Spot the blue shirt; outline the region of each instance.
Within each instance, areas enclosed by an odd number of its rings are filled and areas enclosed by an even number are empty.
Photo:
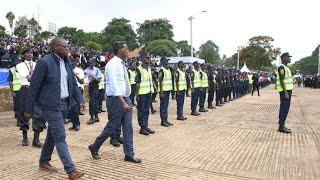
[[[55,56],[58,58],[60,67],[60,84],[61,92],[60,99],[64,99],[68,97],[69,97],[68,88],[68,75],[66,69],[64,60],[62,59],[57,55]]]
[[[88,75],[90,74],[94,77],[98,79],[102,78],[102,74],[100,70],[98,68],[94,67],[93,68],[92,70],[91,67],[89,67],[85,69],[85,72],[84,72],[90,83],[93,79],[93,78]]]

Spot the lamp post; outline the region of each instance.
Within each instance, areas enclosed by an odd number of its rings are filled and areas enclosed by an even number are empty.
[[[240,54],[241,46],[238,46],[238,51],[237,64],[237,70],[239,70],[239,64]]]
[[[320,46],[319,44],[318,51],[319,49],[318,58],[318,75],[320,75]]]
[[[191,57],[193,57],[193,39],[192,24],[192,20],[193,20],[195,15],[199,15],[197,14],[208,12],[206,11],[202,11],[193,15],[188,18],[190,21],[190,37],[191,51]]]

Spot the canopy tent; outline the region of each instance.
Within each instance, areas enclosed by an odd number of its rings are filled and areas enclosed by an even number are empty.
[[[243,72],[251,72],[246,65],[246,62],[241,69],[240,71]]]

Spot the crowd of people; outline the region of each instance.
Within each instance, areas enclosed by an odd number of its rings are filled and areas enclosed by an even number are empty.
[[[49,164],[53,146],[56,146],[59,156],[70,179],[76,179],[82,176],[83,172],[77,171],[72,161],[66,145],[64,125],[69,118],[73,125],[68,130],[80,131],[80,115],[84,114],[85,104],[83,98],[84,83],[88,85],[89,95],[89,110],[90,118],[87,122],[88,126],[100,122],[99,114],[105,111],[102,104],[105,98],[108,115],[108,123],[103,131],[89,147],[93,159],[100,159],[99,148],[109,136],[111,145],[118,147],[123,144],[126,162],[141,163],[140,159],[134,157],[132,133],[132,109],[135,105],[137,109],[137,120],[140,127],[139,133],[146,136],[156,133],[149,125],[149,115],[157,112],[153,107],[152,103],[157,103],[157,96],[160,100],[159,125],[166,127],[173,126],[172,118],[181,121],[188,120],[184,112],[185,107],[190,108],[192,116],[198,116],[211,110],[242,97],[249,93],[253,94],[256,89],[259,95],[259,88],[267,86],[270,82],[270,78],[262,74],[241,72],[233,68],[222,67],[209,64],[201,64],[197,61],[193,62],[187,69],[184,62],[180,61],[176,64],[170,64],[170,59],[162,56],[159,63],[152,61],[148,54],[143,53],[137,58],[128,57],[128,48],[124,42],[116,42],[113,48],[106,53],[95,51],[88,51],[83,48],[78,48],[71,46],[62,38],[54,38],[50,44],[22,41],[17,43],[25,45],[20,54],[16,42],[11,42],[2,47],[7,51],[1,56],[10,57],[9,61],[2,61],[1,64],[10,69],[8,79],[14,99],[14,111],[18,126],[22,133],[22,146],[28,146],[29,119],[32,119],[32,128],[34,135],[32,146],[42,149],[39,168],[56,173],[57,169]],[[177,102],[176,118],[170,117],[168,112],[170,97]],[[44,144],[40,143],[39,136],[45,127],[49,130]],[[191,97],[191,104],[184,104],[186,97]]]
[[[297,82],[300,87],[299,83],[300,85],[302,81],[302,84],[303,82],[304,87],[309,87],[313,89],[315,89],[320,88],[320,75],[314,74],[315,75],[305,76],[303,77],[303,81],[300,77],[300,79],[297,79]]]

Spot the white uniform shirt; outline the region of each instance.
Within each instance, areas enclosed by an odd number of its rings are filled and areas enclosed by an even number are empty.
[[[84,73],[83,69],[76,67],[73,69],[73,71],[80,79],[84,79]],[[82,86],[79,82],[77,78],[75,77],[77,81],[78,87],[82,87]]]
[[[30,75],[30,62],[32,65],[33,72],[34,71],[36,64],[35,62],[31,61],[29,61],[25,60],[24,62],[20,63],[16,66],[16,68],[20,75],[21,85],[25,85],[29,86],[30,84],[30,83],[27,78],[28,75]]]

